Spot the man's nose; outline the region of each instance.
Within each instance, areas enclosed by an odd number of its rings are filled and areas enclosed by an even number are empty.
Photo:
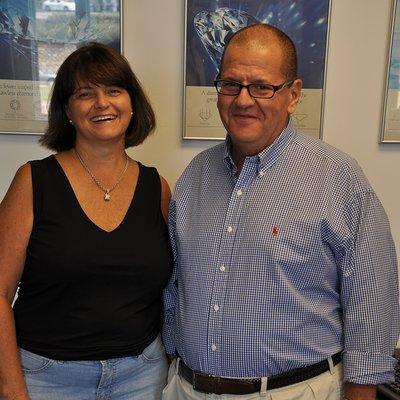
[[[245,107],[250,106],[254,104],[254,98],[250,95],[249,88],[249,87],[242,86],[240,91],[236,98],[236,102],[238,106]]]

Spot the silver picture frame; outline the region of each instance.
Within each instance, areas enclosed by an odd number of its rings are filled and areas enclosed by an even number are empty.
[[[379,143],[400,143],[400,0],[393,0],[392,9],[392,16],[390,36],[388,51],[386,77],[384,92],[384,98],[382,112],[382,119]]]
[[[202,36],[194,26],[207,27],[211,20],[225,20],[229,18],[241,20],[250,25],[253,21],[271,23],[286,32],[295,42],[296,32],[300,35],[306,31],[294,27],[303,26],[317,26],[310,36],[309,32],[303,37],[312,38],[313,43],[309,43],[311,50],[306,54],[302,54],[298,45],[300,77],[305,84],[299,104],[293,118],[296,127],[306,133],[318,138],[322,138],[323,118],[325,102],[325,89],[331,9],[331,0],[302,0],[295,2],[276,0],[257,0],[253,2],[237,0],[185,0],[184,63],[183,92],[183,139],[208,140],[223,140],[226,136],[226,131],[220,120],[216,104],[217,100],[217,94],[212,82],[218,71],[217,65],[223,46],[223,38],[219,42],[209,43],[210,38],[221,38],[225,30],[207,32]],[[270,11],[279,9],[283,12],[292,14],[278,20]],[[198,9],[204,9],[204,15],[200,21],[195,20],[200,13]],[[292,21],[294,26],[289,26],[290,22],[285,23],[280,21]],[[255,16],[251,14],[254,9],[258,10]],[[312,50],[312,44],[316,45],[314,54]],[[249,3],[252,10],[245,9]],[[238,21],[232,20],[233,24],[238,25]],[[218,12],[225,15],[211,15]],[[211,13],[207,21],[207,13]],[[210,72],[214,67],[214,75]],[[313,54],[319,56],[313,59]],[[307,75],[304,80],[302,74]]]
[[[36,9],[34,0],[0,0],[0,14],[4,21],[0,20],[0,24],[3,28],[0,34],[0,109],[0,134],[37,135],[43,134],[47,124],[47,109],[54,79],[58,68],[67,56],[81,44],[92,41],[99,41],[110,45],[122,54],[123,0],[106,0],[101,2],[85,0],[58,2],[64,4],[64,9],[58,10],[48,7],[44,9]],[[54,28],[46,26],[41,29],[40,24],[44,22],[54,21]]]

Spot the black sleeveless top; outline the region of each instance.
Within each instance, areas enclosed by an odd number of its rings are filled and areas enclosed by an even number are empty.
[[[14,310],[18,345],[27,350],[49,358],[61,360],[98,360],[137,355],[156,338],[160,329],[162,304],[161,299],[162,291],[168,280],[171,269],[171,256],[166,225],[160,209],[161,187],[160,179],[156,169],[143,166],[139,162],[139,175],[135,193],[126,215],[122,222],[114,231],[106,232],[94,224],[82,210],[63,170],[53,155],[41,161],[31,161],[34,207],[34,217],[33,228],[27,250],[25,265]]]

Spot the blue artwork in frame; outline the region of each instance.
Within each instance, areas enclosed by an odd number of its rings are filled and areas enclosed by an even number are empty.
[[[68,55],[78,47],[90,41],[97,41],[108,44],[120,52],[121,48],[122,15],[121,17],[122,0],[45,0],[39,4],[36,0],[0,0],[0,79],[0,133],[40,134],[44,131],[47,121],[47,106],[52,84],[59,66]]]
[[[393,0],[392,29],[389,47],[387,74],[387,78],[382,116],[382,125],[380,141],[382,143],[400,143],[400,0]]]
[[[215,94],[212,87],[214,79],[218,72],[218,68],[224,45],[229,36],[241,28],[256,23],[267,23],[278,27],[291,37],[297,47],[299,63],[299,76],[303,82],[304,90],[299,112],[293,116],[298,127],[315,136],[320,137],[320,128],[322,120],[323,92],[325,76],[330,4],[330,0],[305,0],[301,1],[263,0],[187,0],[186,6],[185,89],[185,126],[184,138],[209,139],[223,139],[225,133],[218,119],[215,107]]]

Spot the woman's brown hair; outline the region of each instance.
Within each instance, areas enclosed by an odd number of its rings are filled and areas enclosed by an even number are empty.
[[[69,121],[64,110],[70,97],[75,92],[78,82],[88,82],[96,85],[115,86],[123,88],[127,91],[130,97],[134,114],[126,131],[125,140],[125,148],[138,145],[143,142],[146,138],[155,128],[155,118],[153,110],[139,82],[126,59],[110,47],[101,43],[93,42],[77,49],[69,55],[59,68],[54,83],[49,107],[48,126],[45,133],[40,140],[41,144],[52,150],[59,151],[68,150],[74,147],[76,132],[74,127]]]

